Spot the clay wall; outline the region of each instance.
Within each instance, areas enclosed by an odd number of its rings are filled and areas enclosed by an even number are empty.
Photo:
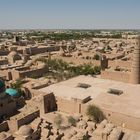
[[[57,102],[58,111],[72,114],[76,113],[80,113],[81,111],[80,107],[81,109],[80,105],[81,107],[81,104],[79,102],[71,100],[63,99],[58,97],[56,98]]]
[[[0,117],[6,116],[4,117],[6,117],[10,116],[16,112],[16,102],[12,100],[11,100],[10,96],[9,98],[3,99],[1,99],[0,104]]]
[[[28,113],[30,114],[26,114],[22,117],[20,117],[22,116],[18,117],[18,113],[15,117],[15,118],[10,119],[8,122],[9,127],[12,132],[16,131],[23,125],[28,124],[34,120],[36,118],[40,116],[40,114],[39,110],[36,110],[36,111]],[[21,115],[20,113],[19,115]]]
[[[0,56],[8,55],[9,54],[9,50],[0,50]]]
[[[126,128],[131,129],[136,131],[140,131],[140,127],[139,122],[140,122],[140,118],[133,117],[128,115],[119,113],[114,111],[114,112],[104,109],[103,110],[103,111],[106,116],[108,120],[119,126],[124,126]]]
[[[114,61],[109,60],[108,62],[108,66],[114,67],[118,66],[122,67],[131,68],[132,62],[130,61],[126,61],[116,60],[118,61],[114,60]]]
[[[8,64],[8,60],[3,59],[5,60],[0,60],[0,65],[4,65]]]
[[[23,125],[28,124],[34,120],[36,118],[40,116],[40,114],[39,110],[35,110],[37,111],[31,112],[31,113],[26,115],[22,118],[18,120],[18,127],[22,126]]]
[[[19,71],[15,70],[13,70],[11,71],[12,79],[12,80],[16,80],[20,78],[20,74]]]
[[[70,63],[72,62],[77,65],[83,64],[86,63],[84,64],[90,63],[94,65],[95,67],[95,65],[100,66],[100,61],[98,60],[90,60],[89,58],[89,60],[76,57],[64,57],[58,56],[54,56],[51,58],[62,59],[62,60],[67,62]]]
[[[119,81],[127,83],[131,82],[130,81],[130,73],[121,72],[117,71],[102,71],[101,74],[101,78],[105,79],[116,80],[114,81]]]
[[[21,75],[19,76],[24,78],[27,77],[35,76],[39,77],[44,75],[42,74],[45,74],[47,70],[46,68],[42,69],[39,69],[29,70],[21,72],[20,73],[19,75]]]
[[[44,47],[39,47],[27,48],[27,53],[33,55],[34,55],[47,52],[55,51],[59,51],[60,47],[58,46],[52,46],[50,47],[46,46],[42,46]]]
[[[47,69],[45,68],[41,69],[37,69],[22,71],[12,70],[12,76],[14,80],[18,79],[19,78],[32,77],[36,76],[35,77],[37,76],[38,77],[43,76],[43,73],[44,75],[47,71]]]
[[[112,111],[102,108],[103,111],[107,119],[115,124],[115,125],[124,127],[130,129],[137,131],[140,131],[140,127],[139,122],[140,122],[140,118],[137,118],[133,116],[128,116],[130,115],[120,113],[113,111]],[[82,115],[86,115],[86,111],[88,106],[88,104],[82,104],[81,107],[81,113]]]
[[[12,76],[10,71],[6,70],[0,70],[0,75],[2,75],[6,77],[6,80],[12,80]]]

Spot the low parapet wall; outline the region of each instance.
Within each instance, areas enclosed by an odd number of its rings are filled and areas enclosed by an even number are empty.
[[[131,68],[132,62],[130,61],[126,61],[116,60],[118,61],[112,60],[114,61],[110,60],[109,59],[108,64],[109,66],[114,67],[118,66],[121,67]]]
[[[101,78],[106,79],[118,81],[128,83],[130,82],[130,73],[121,72],[117,71],[102,71],[101,74]]]

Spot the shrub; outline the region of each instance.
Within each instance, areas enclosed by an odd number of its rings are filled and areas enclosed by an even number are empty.
[[[100,74],[101,72],[101,67],[99,66],[94,66],[94,74]]]
[[[76,119],[71,116],[69,116],[68,119],[68,123],[73,126],[76,126],[77,121],[76,120]]]
[[[89,136],[85,135],[84,135],[82,140],[89,140]]]
[[[89,105],[87,109],[87,112],[86,112],[89,117],[94,121],[97,123],[100,123],[103,119],[104,121],[105,117],[103,113],[100,108],[94,105]]]
[[[97,54],[95,54],[94,57],[95,60],[100,60],[100,56]]]
[[[57,115],[54,119],[54,122],[58,128],[60,128],[62,123],[63,123],[63,119],[61,115]]]

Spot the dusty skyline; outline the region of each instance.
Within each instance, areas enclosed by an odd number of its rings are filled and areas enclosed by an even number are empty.
[[[88,1],[80,0],[75,1],[73,0],[69,1],[61,0],[60,1],[54,0],[48,1],[50,0],[32,0],[28,1],[26,0],[22,1],[14,0],[11,1],[7,0],[4,0],[0,1],[0,16],[1,20],[0,25],[0,29],[140,29],[140,24],[139,15],[140,11],[139,9],[140,1],[138,0],[116,0],[118,1],[108,0],[103,1],[101,0],[86,0]]]

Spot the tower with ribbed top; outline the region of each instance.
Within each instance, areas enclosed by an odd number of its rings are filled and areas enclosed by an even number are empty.
[[[132,66],[130,79],[130,83],[135,84],[140,84],[140,36],[138,36],[136,40],[136,43],[133,56]]]

